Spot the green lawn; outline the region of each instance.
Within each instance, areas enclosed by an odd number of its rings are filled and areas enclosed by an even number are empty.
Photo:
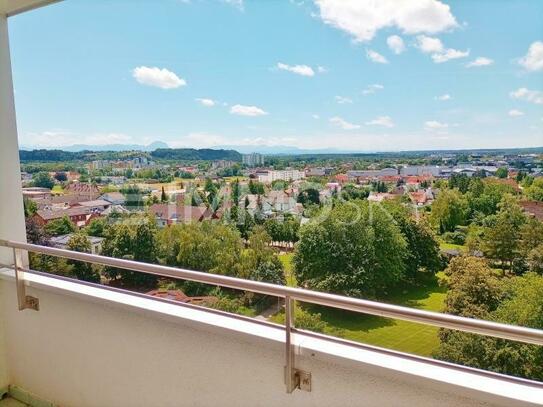
[[[283,264],[285,272],[285,277],[287,285],[287,286],[296,287],[297,285],[296,278],[293,271],[293,266],[292,261],[293,257],[293,253],[283,253],[278,256],[281,261]]]
[[[439,245],[441,250],[447,250],[456,249],[460,251],[467,251],[466,246],[455,244],[445,242],[441,242]]]
[[[339,328],[342,337],[350,340],[429,357],[439,344],[437,333],[439,328],[420,324],[367,315],[329,308],[321,307],[313,307],[313,311],[321,313],[323,319],[332,327]],[[438,286],[437,281],[432,281],[421,287],[406,287],[403,292],[391,294],[385,302],[438,312],[443,309],[446,292],[446,288]]]
[[[310,311],[320,313],[323,321],[327,322],[331,328],[329,334],[342,336],[346,339],[396,350],[430,357],[432,353],[439,346],[438,332],[439,328],[426,325],[361,314],[327,307],[309,306]],[[388,294],[384,302],[438,312],[442,311],[446,294],[446,287],[440,287],[436,278],[418,287],[404,287]],[[292,252],[278,255],[284,266],[287,285],[296,287],[296,280],[293,273]],[[439,278],[444,278],[443,273],[439,273]]]

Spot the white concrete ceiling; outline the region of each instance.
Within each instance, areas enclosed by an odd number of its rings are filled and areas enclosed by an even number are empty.
[[[62,0],[0,0],[0,13],[10,16],[18,14],[27,11],[50,4]]]

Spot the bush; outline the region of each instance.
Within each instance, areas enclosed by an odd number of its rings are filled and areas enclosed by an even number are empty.
[[[457,230],[453,232],[445,232],[442,236],[443,240],[448,243],[460,245],[464,245],[466,241],[466,236],[465,232],[464,232]]]

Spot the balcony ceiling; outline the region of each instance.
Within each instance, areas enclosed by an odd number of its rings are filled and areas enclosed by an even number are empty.
[[[1,14],[5,14],[11,16],[30,10],[44,6],[62,0],[0,0],[0,10]]]

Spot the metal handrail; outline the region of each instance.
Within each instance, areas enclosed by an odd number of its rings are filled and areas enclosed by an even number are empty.
[[[446,328],[538,345],[543,345],[543,330],[523,327],[422,310],[401,306],[297,288],[196,271],[166,266],[145,263],[56,248],[0,239],[1,246],[92,263],[178,279],[188,280],[284,298],[288,297],[294,300],[351,311]]]
[[[279,297],[285,299],[285,381],[287,392],[291,393],[297,388],[311,391],[311,374],[294,368],[295,351],[291,333],[296,332],[294,317],[294,304],[296,300],[309,303],[362,313],[451,329],[537,345],[543,345],[543,330],[505,324],[416,309],[383,303],[273,284],[202,272],[103,256],[32,244],[0,239],[0,246],[13,248],[15,274],[20,311],[27,308],[39,309],[39,300],[33,297],[26,296],[24,286],[24,273],[33,271],[23,268],[22,251],[31,252],[71,259],[177,279],[187,280]]]

